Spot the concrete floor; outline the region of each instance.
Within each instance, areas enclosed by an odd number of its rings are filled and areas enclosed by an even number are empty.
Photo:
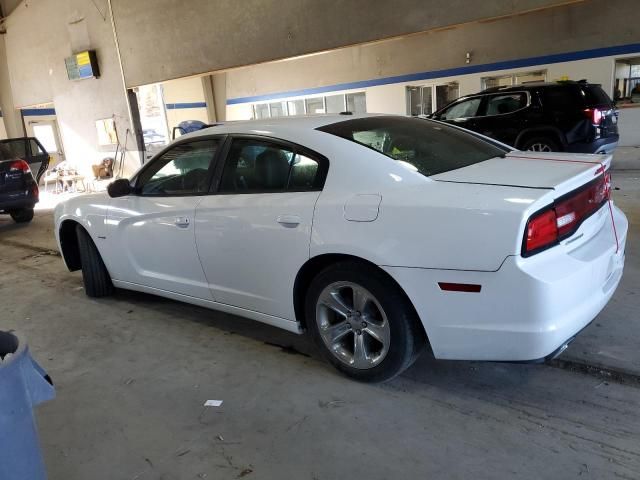
[[[40,407],[37,412],[44,454],[51,479],[233,479],[444,478],[448,479],[543,478],[640,479],[640,391],[634,379],[640,378],[639,320],[640,254],[637,241],[640,225],[640,171],[615,172],[616,200],[632,221],[625,277],[612,302],[563,356],[565,368],[585,364],[627,373],[624,384],[599,375],[546,366],[434,361],[424,354],[402,377],[383,385],[363,385],[343,378],[322,362],[305,338],[250,321],[138,293],[120,292],[113,298],[93,301],[84,295],[80,273],[69,274],[54,251],[50,211],[41,211],[30,226],[16,226],[8,218],[0,217],[2,315],[0,328],[24,331],[34,355],[55,380],[57,399]],[[203,408],[206,399],[224,400],[220,408]]]

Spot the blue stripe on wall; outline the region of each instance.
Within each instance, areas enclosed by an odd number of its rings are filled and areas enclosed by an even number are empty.
[[[179,109],[202,108],[206,108],[207,105],[206,102],[192,102],[188,103],[170,103],[166,104],[166,108],[169,110]]]
[[[640,52],[640,43],[594,49],[526,58],[522,59],[475,65],[469,65],[461,67],[448,69],[427,71],[418,73],[330,85],[323,87],[295,90],[264,95],[232,98],[227,100],[227,105],[255,102],[297,96],[317,94],[335,91],[357,89],[390,84],[418,81],[451,76],[455,76],[499,70],[511,69],[589,59],[608,56],[635,53]]]
[[[54,108],[43,108],[41,109],[22,109],[21,111],[23,116],[39,116],[52,115],[56,115],[56,112]]]

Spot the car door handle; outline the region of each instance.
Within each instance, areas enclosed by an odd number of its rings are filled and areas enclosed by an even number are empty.
[[[189,227],[190,223],[190,221],[188,217],[176,217],[174,223],[177,227],[181,228],[185,228]]]
[[[281,215],[277,217],[277,222],[285,227],[290,228],[294,228],[298,226],[300,224],[301,220],[299,216],[295,215]]]

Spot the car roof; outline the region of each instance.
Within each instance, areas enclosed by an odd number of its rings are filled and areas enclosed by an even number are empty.
[[[367,114],[329,114],[298,116],[292,116],[263,119],[221,122],[194,132],[183,135],[179,138],[192,138],[205,135],[218,134],[263,134],[268,131],[271,134],[276,134],[280,131],[303,130],[314,130],[320,127],[332,124],[360,118],[365,118],[381,116],[392,116],[394,115],[374,114],[369,113]]]
[[[591,83],[584,81],[558,81],[556,82],[532,82],[523,84],[508,86],[491,87],[475,94],[474,95],[493,93],[516,91],[524,91],[543,88],[558,87],[588,86],[600,86],[599,84]]]

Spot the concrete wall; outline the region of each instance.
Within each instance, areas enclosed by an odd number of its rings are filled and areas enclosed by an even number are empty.
[[[129,115],[110,22],[92,3],[82,0],[41,0],[20,4],[5,21],[6,31],[5,38],[10,81],[15,107],[24,107],[36,104],[54,103],[66,157],[88,175],[92,164],[113,153],[114,147],[102,147],[98,145],[95,121],[114,117],[121,143],[125,141],[126,131],[130,128]],[[73,53],[87,49],[96,49],[101,73],[101,78],[76,81],[68,81],[64,59]],[[126,148],[136,151],[135,142],[130,134]],[[137,155],[133,155],[128,160],[137,164]]]
[[[312,56],[232,70],[227,73],[227,97],[232,98],[272,93],[408,74],[417,72],[447,69],[466,66],[465,59],[467,51],[472,53],[471,66],[511,60],[640,42],[640,30],[637,26],[637,0],[589,0],[579,4],[488,22],[476,23],[446,30],[419,34],[409,37],[337,50]],[[613,74],[610,69],[600,70],[594,62],[594,68],[589,68],[589,79],[602,83],[608,88],[612,83]],[[574,78],[568,64],[567,75]],[[615,28],[602,28],[603,25],[615,25]],[[474,89],[481,87],[477,82]]]
[[[479,20],[517,14],[527,11],[576,2],[569,0],[498,0],[470,2],[466,0],[356,0],[342,1],[310,0],[218,0],[191,0],[185,3],[172,0],[113,0],[112,4],[120,42],[127,84],[131,86],[154,83],[170,79],[289,57]]]
[[[620,108],[619,113],[619,130],[621,139],[620,146],[640,146],[640,106],[638,107],[634,107]]]

